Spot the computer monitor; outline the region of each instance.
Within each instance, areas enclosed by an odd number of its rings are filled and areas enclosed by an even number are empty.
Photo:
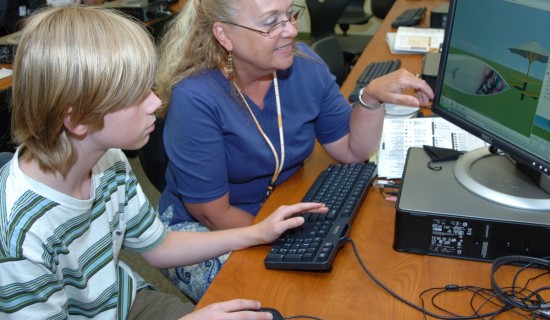
[[[448,19],[442,50],[433,109],[435,113],[487,142],[492,147],[473,151],[461,156],[455,165],[454,176],[464,187],[481,197],[502,205],[528,210],[550,212],[550,195],[547,187],[550,183],[550,68],[548,62],[550,54],[550,34],[547,30],[550,19],[550,1],[530,0],[450,0]]]

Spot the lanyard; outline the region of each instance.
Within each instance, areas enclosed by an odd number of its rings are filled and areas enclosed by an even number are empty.
[[[276,101],[278,125],[280,140],[281,157],[280,159],[271,141],[264,131],[254,114],[252,110],[244,96],[239,88],[235,85],[238,92],[244,102],[256,125],[259,131],[266,142],[270,148],[273,154],[275,161],[275,168],[273,176],[268,186],[266,193],[266,198],[270,195],[273,190],[275,186],[276,181],[283,168],[285,156],[284,138],[283,131],[283,125],[281,108],[279,92],[278,83],[276,72],[273,72],[273,78]]]

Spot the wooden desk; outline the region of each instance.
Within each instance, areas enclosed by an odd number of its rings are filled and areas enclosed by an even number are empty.
[[[0,90],[5,90],[10,88],[11,86],[12,77],[10,76],[0,79]],[[4,68],[11,69],[11,64],[0,64],[0,68]]]
[[[333,271],[327,273],[267,270],[262,263],[271,246],[261,246],[233,252],[208,290],[196,307],[200,308],[212,303],[237,298],[255,299],[261,301],[263,305],[279,309],[284,316],[306,314],[327,320],[342,319],[348,320],[361,319],[423,319],[423,314],[397,300],[380,287],[363,271],[354,254],[352,247],[348,242],[340,251],[333,264]],[[490,289],[490,274],[491,264],[479,262],[396,252],[392,249],[395,217],[395,204],[385,200],[377,189],[371,189],[366,198],[351,229],[350,238],[354,240],[364,263],[376,278],[402,297],[416,304],[420,304],[419,296],[424,290],[449,284],[480,286]],[[318,144],[312,155],[297,174],[274,191],[255,220],[260,221],[281,205],[299,202],[319,173],[333,161]],[[397,0],[381,28],[361,57],[357,66],[343,85],[342,90],[345,95],[350,93],[361,70],[361,66],[373,61],[391,58],[385,39],[385,34],[389,29],[389,23],[406,7],[425,5],[431,9],[444,1]],[[468,307],[470,295],[459,294],[445,294],[438,300],[440,304],[464,315],[472,314]],[[422,57],[418,55],[402,55],[403,66],[414,72],[419,72]],[[514,319],[518,315],[508,314],[497,319]],[[502,274],[510,279],[513,267]],[[429,304],[430,295],[424,300]],[[442,313],[430,308],[432,312]]]

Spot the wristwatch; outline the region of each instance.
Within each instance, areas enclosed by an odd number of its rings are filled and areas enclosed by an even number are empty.
[[[360,89],[359,93],[358,100],[361,106],[366,109],[372,111],[377,110],[381,108],[384,108],[384,103],[380,103],[373,105],[365,103],[362,98],[363,90],[364,92],[365,87],[364,87]]]

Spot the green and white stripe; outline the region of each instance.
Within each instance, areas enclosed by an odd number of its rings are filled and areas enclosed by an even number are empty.
[[[121,247],[140,252],[152,250],[164,240],[167,233],[143,193],[123,153],[114,149],[108,151],[93,170],[93,194],[90,200],[79,200],[69,197],[25,176],[20,170],[16,161],[0,170],[0,318],[15,319],[34,319],[38,316],[42,319],[125,319],[130,309],[137,290],[148,284],[117,258]]]

